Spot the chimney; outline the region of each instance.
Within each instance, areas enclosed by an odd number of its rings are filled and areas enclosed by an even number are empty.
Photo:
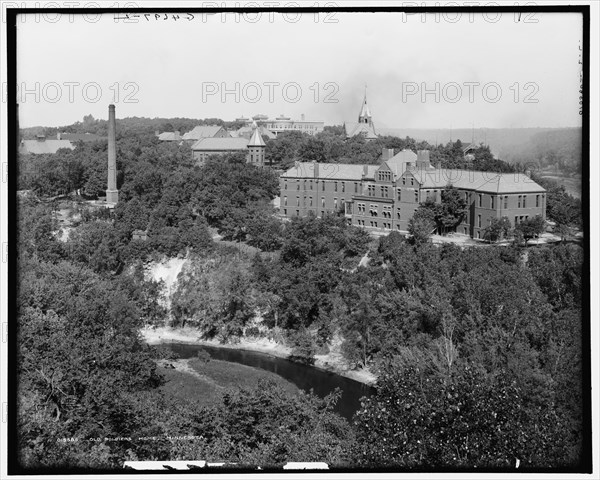
[[[174,132],[174,136],[176,139],[180,138],[180,132],[179,130],[175,130]]]
[[[364,164],[366,165],[363,165],[363,177],[367,177],[368,175],[368,165]]]
[[[116,184],[116,132],[115,107],[112,103],[109,107],[108,132],[108,173],[106,197],[106,203],[115,204],[118,202],[118,192]]]
[[[394,149],[384,148],[382,150],[382,161],[384,161],[384,162],[388,160],[394,156]]]
[[[319,163],[313,160],[312,162],[313,164],[314,174],[314,178],[317,179],[319,178]]]
[[[59,130],[57,133],[57,140],[61,140],[61,133]]]
[[[303,114],[305,113],[301,114],[301,121],[305,121],[305,114]]]
[[[418,150],[417,153],[417,157],[416,166],[419,168],[426,169],[430,167],[430,154],[429,150]]]

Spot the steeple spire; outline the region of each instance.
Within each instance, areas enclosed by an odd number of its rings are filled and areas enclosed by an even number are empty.
[[[372,117],[369,108],[367,104],[367,86],[365,83],[365,89],[364,98],[361,110],[359,116],[359,123],[366,123],[370,125],[372,125]]]

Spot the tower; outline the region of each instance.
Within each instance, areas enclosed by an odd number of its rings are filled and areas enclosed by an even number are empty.
[[[263,167],[265,163],[265,155],[266,145],[260,133],[260,127],[256,127],[254,130],[247,147],[249,151],[249,162],[254,165]]]
[[[117,171],[116,164],[116,137],[115,132],[116,128],[115,111],[115,105],[111,104],[109,107],[108,132],[108,172],[106,196],[106,203],[114,205],[118,203],[118,194],[116,178]]]
[[[364,99],[361,110],[359,116],[358,122],[362,124],[368,124],[369,126],[373,126],[372,117],[368,106],[367,103],[366,86],[365,85],[365,90]]]

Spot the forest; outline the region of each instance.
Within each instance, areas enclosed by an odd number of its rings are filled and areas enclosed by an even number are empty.
[[[118,137],[119,203],[113,211],[91,208],[82,200],[99,195],[105,187],[106,144],[79,144],[73,152],[61,151],[52,158],[19,159],[35,166],[18,187],[34,192],[18,198],[18,359],[18,462],[23,471],[118,469],[125,460],[208,459],[247,465],[278,466],[288,461],[325,461],[335,468],[412,470],[465,469],[580,470],[589,452],[588,402],[583,380],[587,372],[584,337],[588,291],[584,282],[585,252],[579,244],[564,242],[553,246],[526,247],[517,241],[506,247],[442,247],[394,233],[376,240],[336,215],[279,221],[270,202],[278,193],[277,169],[257,169],[235,155],[210,159],[202,169],[193,164],[188,146],[159,143],[152,133],[126,132]],[[268,383],[225,391],[218,403],[208,406],[166,395],[159,387],[164,383],[156,362],[171,355],[164,348],[145,345],[139,332],[144,325],[197,328],[199,336],[231,344],[244,337],[273,337],[291,346],[295,360],[310,364],[339,337],[344,358],[351,368],[367,367],[377,374],[376,395],[365,400],[351,422],[333,412],[338,393],[323,399],[309,393],[289,394]],[[296,158],[332,161],[335,132],[324,133],[332,139],[324,154],[313,138],[282,138],[267,148],[279,168]],[[149,262],[180,255],[189,259],[171,295],[171,314],[165,310],[161,285],[143,274]],[[580,204],[558,187],[548,194],[548,217],[571,228],[584,224]],[[346,142],[336,159],[359,158],[376,162],[380,149],[412,147],[414,140],[389,138],[376,147],[359,140]],[[80,191],[74,202],[70,232],[63,238],[59,234],[57,193]],[[463,166],[461,143],[432,147],[442,165]],[[494,159],[483,145],[474,158],[480,169],[505,172],[517,168]],[[246,253],[212,238],[215,231],[224,239],[251,245],[257,253]],[[136,229],[147,230],[149,240],[131,240]],[[168,435],[189,436],[193,440],[165,439]],[[358,266],[368,251],[369,263]],[[153,442],[138,441],[148,437],[162,438]]]

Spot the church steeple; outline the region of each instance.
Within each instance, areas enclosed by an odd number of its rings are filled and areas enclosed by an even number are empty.
[[[254,130],[247,146],[248,150],[248,159],[251,164],[258,166],[264,166],[265,162],[265,155],[266,145],[264,141],[260,132],[260,127],[256,126],[256,124],[254,121]]]
[[[367,91],[366,93],[367,88],[365,84],[365,89],[364,98],[361,110],[359,116],[359,120],[358,118],[359,123],[363,123],[372,126],[372,118],[367,102]]]

